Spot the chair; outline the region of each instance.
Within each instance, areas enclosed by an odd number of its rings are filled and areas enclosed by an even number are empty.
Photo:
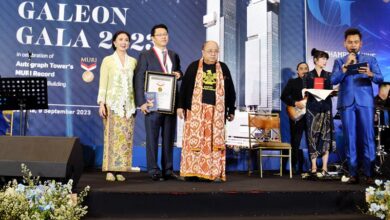
[[[13,132],[12,134],[13,128],[13,111],[11,110],[5,110],[1,113],[3,113],[3,116],[6,122],[9,123],[9,126],[7,130],[5,135],[8,136],[12,136]]]
[[[248,116],[249,140],[249,146],[251,150],[258,149],[259,153],[259,159],[260,177],[263,178],[263,172],[262,157],[280,157],[280,171],[279,175],[282,176],[283,174],[283,166],[282,159],[286,157],[289,158],[290,178],[292,178],[291,151],[291,146],[289,143],[285,143],[281,142],[280,129],[280,119],[279,114],[275,113],[270,114],[256,113],[249,113]],[[264,154],[263,151],[279,151],[279,154]],[[282,153],[287,150],[288,154]]]

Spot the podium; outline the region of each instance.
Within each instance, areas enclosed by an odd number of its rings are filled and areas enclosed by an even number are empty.
[[[25,136],[27,125],[27,110],[24,116],[24,110],[41,109],[48,109],[47,79],[43,77],[24,77],[22,78],[0,78],[0,110],[20,110],[20,134]],[[23,127],[23,117],[24,119],[24,130]]]

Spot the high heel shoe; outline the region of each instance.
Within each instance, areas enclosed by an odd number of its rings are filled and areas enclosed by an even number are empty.
[[[106,181],[111,181],[111,182],[116,180],[115,176],[111,173],[109,171],[106,175]]]
[[[318,178],[323,178],[329,176],[329,172],[328,174],[327,170],[322,170],[322,172],[318,172],[317,175]]]
[[[119,181],[124,181],[127,179],[121,174],[117,174],[116,176],[116,180]]]

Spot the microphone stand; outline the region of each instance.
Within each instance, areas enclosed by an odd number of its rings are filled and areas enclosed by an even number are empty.
[[[26,136],[27,127],[28,115],[28,111],[27,108],[25,113],[24,120],[23,136]],[[32,52],[30,51],[28,51],[29,67],[28,66],[29,76],[31,76],[31,68]],[[22,112],[21,114],[23,114]]]

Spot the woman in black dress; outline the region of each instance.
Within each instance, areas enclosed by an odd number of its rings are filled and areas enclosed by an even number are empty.
[[[332,104],[331,97],[329,96],[324,100],[318,100],[310,93],[308,93],[306,120],[308,139],[308,146],[310,157],[312,163],[311,168],[311,173],[317,175],[318,178],[327,175],[327,168],[329,153],[330,151],[335,149],[335,143],[333,139],[333,131]],[[318,50],[314,48],[311,53],[315,66],[316,67],[304,77],[304,84],[307,89],[321,89],[332,90],[333,88],[330,81],[331,73],[324,70],[329,56],[326,52]],[[318,172],[317,167],[317,157],[322,155],[322,172]]]

